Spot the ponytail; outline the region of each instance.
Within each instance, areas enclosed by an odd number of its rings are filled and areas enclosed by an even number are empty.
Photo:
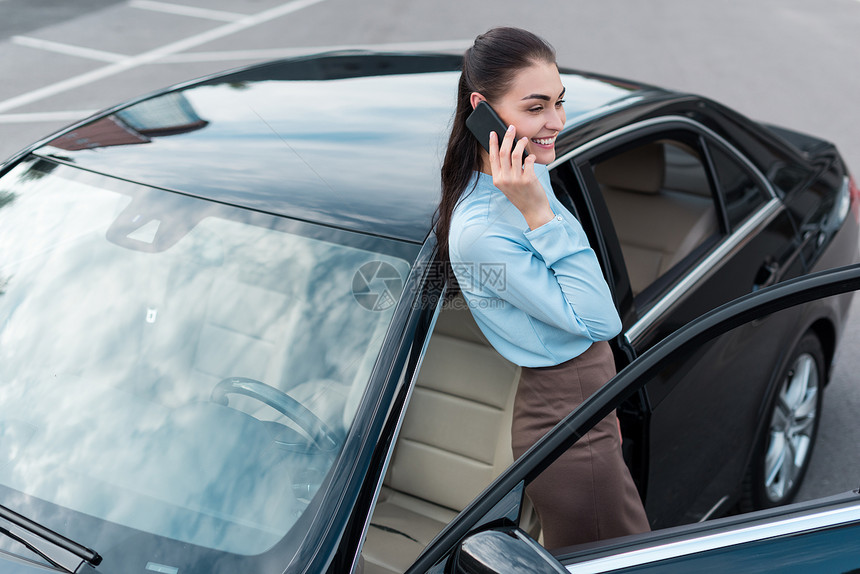
[[[458,83],[456,109],[452,122],[451,132],[441,170],[441,198],[434,217],[440,257],[443,263],[445,276],[453,286],[451,293],[456,292],[456,283],[450,264],[448,239],[454,208],[465,193],[475,171],[481,168],[481,146],[465,125],[466,119],[472,111],[471,94],[477,92],[483,95],[491,105],[509,89],[517,72],[535,63],[556,62],[556,53],[548,43],[530,32],[516,28],[501,27],[492,29],[476,38],[474,44],[464,54],[462,72]]]

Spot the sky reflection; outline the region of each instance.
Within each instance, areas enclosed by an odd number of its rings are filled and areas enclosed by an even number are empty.
[[[334,460],[334,454],[279,444],[275,439],[295,422],[255,399],[230,395],[229,407],[210,402],[211,389],[224,377],[248,377],[290,394],[318,415],[340,439],[344,438],[394,308],[374,312],[358,303],[351,290],[356,269],[367,262],[385,261],[405,277],[410,264],[387,255],[281,231],[275,218],[220,207],[151,190],[119,193],[53,174],[38,178],[26,177],[25,165],[0,180],[0,194],[14,190],[18,198],[0,210],[0,277],[6,277],[0,312],[0,484],[98,518],[207,547],[247,554],[261,553],[282,538],[301,515]],[[143,213],[157,223],[149,235],[120,221]],[[191,228],[195,218],[175,217],[196,205],[205,216]]]

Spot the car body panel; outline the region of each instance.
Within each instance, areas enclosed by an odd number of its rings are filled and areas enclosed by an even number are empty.
[[[666,529],[658,533],[628,536],[613,541],[596,543],[571,551],[560,549],[550,556],[522,531],[508,527],[479,531],[469,536],[451,558],[451,570],[456,573],[489,574],[537,572],[581,574],[691,572],[718,573],[731,570],[754,574],[770,572],[791,573],[820,572],[838,574],[856,571],[859,563],[860,494],[853,492],[819,501],[780,508],[777,512],[759,512],[691,527]]]
[[[555,554],[571,574],[592,574],[610,572],[724,572],[728,568],[743,572],[829,572],[840,574],[854,570],[860,563],[858,532],[860,528],[860,496],[856,491],[820,500],[783,507],[775,511],[765,511],[716,520],[694,527],[669,529],[655,534],[629,538],[624,542],[625,552],[615,553],[609,548],[597,548],[565,555],[564,551]],[[839,547],[839,552],[828,551]]]

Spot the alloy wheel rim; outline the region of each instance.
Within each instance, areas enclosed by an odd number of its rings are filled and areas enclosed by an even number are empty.
[[[814,434],[818,408],[819,378],[815,358],[810,353],[802,353],[795,361],[782,384],[776,399],[776,403],[770,423],[769,441],[765,456],[764,469],[764,485],[768,498],[775,503],[781,503],[791,491],[807,463]]]

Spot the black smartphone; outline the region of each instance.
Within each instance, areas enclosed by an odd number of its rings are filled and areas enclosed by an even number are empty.
[[[485,150],[489,152],[489,136],[491,130],[497,133],[499,145],[500,145],[507,131],[508,126],[505,124],[491,106],[484,101],[481,100],[466,120],[467,126]],[[523,153],[523,160],[529,155],[526,149]]]

